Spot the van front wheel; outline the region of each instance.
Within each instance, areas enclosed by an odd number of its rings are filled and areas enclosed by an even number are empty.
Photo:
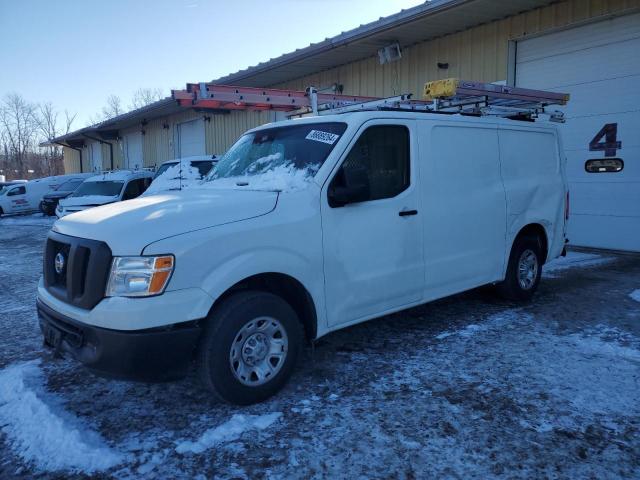
[[[498,293],[505,298],[518,301],[530,300],[537,289],[541,278],[542,265],[541,262],[541,250],[540,243],[537,238],[528,236],[516,239],[512,248],[507,269],[505,280],[497,285]]]
[[[238,405],[248,405],[262,401],[272,396],[284,386],[293,371],[302,341],[302,328],[295,312],[287,302],[275,295],[265,292],[253,291],[238,293],[228,298],[210,314],[198,352],[199,373],[205,387],[221,400]]]

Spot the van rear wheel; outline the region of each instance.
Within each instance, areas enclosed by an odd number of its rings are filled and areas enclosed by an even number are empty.
[[[536,237],[524,236],[516,239],[512,248],[507,269],[505,280],[496,286],[498,293],[506,299],[520,301],[530,300],[537,289],[541,278],[542,266],[541,258],[542,258],[540,242]]]
[[[272,396],[284,386],[293,372],[302,341],[302,327],[296,314],[289,304],[279,297],[268,292],[252,291],[235,294],[228,298],[210,314],[198,352],[198,369],[203,384],[217,399],[239,405],[247,405],[260,402]]]

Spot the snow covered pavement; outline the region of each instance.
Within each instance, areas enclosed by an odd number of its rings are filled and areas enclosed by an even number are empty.
[[[289,386],[273,400],[246,408],[216,404],[192,377],[175,383],[149,384],[122,382],[93,377],[72,360],[55,360],[42,348],[34,306],[36,283],[40,273],[43,240],[52,221],[35,217],[0,218],[0,321],[4,334],[0,342],[0,478],[58,478],[96,476],[107,478],[632,478],[640,477],[640,339],[640,257],[574,253],[545,267],[543,283],[533,304],[518,305],[502,302],[482,288],[329,335],[318,342],[314,354],[307,350]]]

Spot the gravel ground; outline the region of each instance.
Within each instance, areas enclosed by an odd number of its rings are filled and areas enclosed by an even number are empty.
[[[69,359],[54,359],[43,349],[34,306],[36,285],[41,269],[41,251],[51,220],[31,216],[0,219],[0,321],[4,334],[0,342],[0,478],[503,478],[640,478],[640,256],[572,252],[569,257],[548,265],[535,302],[518,306],[498,300],[486,289],[479,289],[331,334],[306,351],[292,381],[275,399],[245,409],[214,403],[191,376],[180,382],[150,385],[97,378]]]

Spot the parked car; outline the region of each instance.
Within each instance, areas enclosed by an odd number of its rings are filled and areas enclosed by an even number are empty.
[[[142,194],[150,185],[154,174],[146,170],[119,170],[121,171],[108,172],[93,176],[87,179],[69,196],[59,201],[55,211],[56,215],[60,218],[73,213],[89,209],[94,207],[136,198]]]
[[[382,111],[364,111],[281,122],[250,130],[222,157],[206,181],[196,187],[107,206],[59,220],[48,238],[44,258],[44,276],[38,287],[38,312],[46,343],[67,352],[93,370],[121,377],[156,379],[184,375],[195,358],[201,379],[214,396],[239,405],[265,400],[283,386],[292,373],[303,339],[312,340],[345,327],[483,285],[492,285],[512,300],[530,300],[539,284],[543,264],[564,252],[568,202],[565,160],[555,125],[485,117]]]
[[[84,182],[85,178],[74,178],[64,182],[57,187],[50,193],[44,195],[42,200],[40,203],[40,211],[46,215],[51,216],[55,215],[55,211],[60,200],[69,196]]]
[[[206,156],[195,156],[179,159],[167,161],[160,165],[149,188],[144,193],[145,196],[165,191],[178,190],[196,185],[210,172],[217,162],[215,154]]]

